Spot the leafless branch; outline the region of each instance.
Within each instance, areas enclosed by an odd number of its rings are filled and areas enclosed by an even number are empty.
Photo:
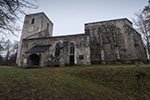
[[[23,10],[26,8],[31,9],[35,9],[39,7],[37,6],[30,2],[33,2],[31,1],[36,2],[35,0],[0,0],[0,31],[4,34],[9,34],[7,33],[14,34],[15,36],[15,31],[18,31],[18,27],[15,26],[17,26],[16,23],[19,19],[19,14],[21,14],[25,15],[27,13]]]

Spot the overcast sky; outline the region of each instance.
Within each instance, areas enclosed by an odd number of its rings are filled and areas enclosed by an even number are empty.
[[[31,13],[44,12],[54,24],[54,28],[53,33],[55,35],[62,35],[84,33],[84,24],[90,22],[100,21],[114,19],[123,18],[127,18],[132,21],[132,18],[135,18],[134,13],[138,11],[144,7],[147,3],[148,0],[37,0],[37,4],[39,7],[38,9],[32,10],[27,10],[27,12]],[[21,23],[21,27],[22,29],[22,25]],[[24,16],[21,17],[24,18]]]

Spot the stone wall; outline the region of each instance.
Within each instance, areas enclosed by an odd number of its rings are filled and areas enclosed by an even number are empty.
[[[41,12],[41,13],[30,14],[25,16],[24,23],[23,27],[20,41],[18,51],[16,63],[20,66],[20,60],[22,49],[22,41],[24,38],[31,37],[29,38],[33,37],[37,37],[35,38],[43,36],[41,37],[47,37],[52,36],[53,28],[53,24],[44,13]],[[32,21],[34,18],[34,23],[32,23]],[[46,30],[47,32],[44,31]]]
[[[91,59],[91,63],[102,63],[102,64],[106,63],[110,64],[109,63],[113,64],[114,63],[134,63],[134,61],[136,62],[139,60],[144,61],[142,60],[146,61],[146,57],[145,53],[141,39],[140,35],[133,29],[132,24],[129,20],[125,19],[119,19],[115,20],[106,21],[91,23],[85,24],[85,31],[90,37],[90,41]],[[136,47],[135,44],[138,44],[139,46],[140,47]],[[143,56],[143,58],[139,57],[142,56]],[[140,39],[137,41],[135,40]]]
[[[25,52],[37,45],[50,45],[49,49],[43,52],[39,53],[34,53],[40,57],[40,66],[51,66],[56,65],[63,66],[72,64],[71,59],[73,59],[73,63],[77,65],[88,65],[92,63],[111,64],[132,63],[146,63],[147,59],[146,56],[146,52],[144,48],[140,34],[134,30],[134,29],[131,22],[127,19],[126,18],[122,19],[113,20],[97,22],[89,23],[85,24],[85,34],[74,35],[64,36],[52,36],[53,26],[53,24],[44,13],[39,13],[35,14],[31,14],[26,16],[25,19],[19,48],[17,58],[17,64],[20,66],[24,66],[24,67],[28,66],[28,59],[33,53],[27,53]],[[55,55],[56,49],[56,47],[57,43],[60,47],[60,55],[58,56]],[[73,56],[70,52],[70,47],[72,42],[73,43],[75,50],[74,48],[74,52]],[[34,24],[30,24],[33,22],[31,22],[34,17]],[[32,28],[32,31],[29,32],[29,28]]]
[[[54,37],[44,38],[27,39],[24,39],[23,42],[23,49],[22,53],[23,55],[21,61],[22,64],[20,64],[25,66],[25,64],[23,64],[23,60],[28,58],[31,54],[27,53],[24,53],[28,50],[36,45],[51,45],[48,50],[42,53],[38,54],[41,57],[40,66],[47,66],[49,62],[48,60],[51,56],[55,57],[56,44],[58,43],[63,44],[64,48],[62,49],[64,50],[63,53],[64,61],[65,65],[70,65],[70,43],[74,43],[75,47],[75,62],[73,62],[77,65],[87,65],[91,64],[90,59],[90,53],[89,40],[89,36],[84,34],[80,34],[82,35],[63,36]],[[81,60],[80,56],[84,57]]]
[[[25,16],[23,28],[21,38],[23,39],[27,37],[37,33],[45,30],[48,29],[48,33],[46,33],[50,35],[48,36],[52,36],[53,26],[53,24],[47,17],[44,13],[36,13],[38,14],[33,14],[27,15]],[[34,19],[34,23],[32,25],[32,19]],[[48,28],[47,26],[48,24]]]
[[[127,59],[135,61],[134,63],[143,63],[141,62],[147,63],[146,51],[143,44],[141,36],[136,30],[129,26],[125,24],[124,26],[125,32],[127,35],[127,41],[129,45],[128,44],[128,49],[126,53],[128,54],[125,54],[130,56],[127,58],[126,56],[126,60]],[[132,57],[134,58],[129,58]]]
[[[47,28],[46,30],[44,30],[40,32],[39,32],[27,37],[26,39],[39,38],[40,36],[40,38],[44,37],[42,38],[46,37],[50,37],[49,36]]]

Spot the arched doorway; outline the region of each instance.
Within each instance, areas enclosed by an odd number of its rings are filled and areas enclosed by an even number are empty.
[[[74,65],[75,63],[75,50],[74,43],[70,43],[70,65]]]
[[[36,54],[31,54],[28,59],[28,65],[31,66],[39,66],[40,57]]]

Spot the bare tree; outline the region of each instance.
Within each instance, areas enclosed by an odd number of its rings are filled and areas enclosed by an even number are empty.
[[[134,19],[134,23],[139,33],[141,33],[143,41],[145,45],[147,52],[148,59],[150,56],[150,0],[149,0],[148,5],[143,8],[143,10],[142,10],[137,13],[136,14],[136,19]]]
[[[5,50],[7,53],[6,54],[5,61],[7,62],[10,56],[10,49],[12,44],[10,40],[7,40],[5,43]]]
[[[14,66],[16,62],[17,55],[18,47],[18,41],[14,41],[9,49],[9,59],[8,60],[9,64],[7,64],[12,66],[13,65]]]
[[[0,55],[0,59],[2,59],[4,60],[0,62],[0,64],[7,65],[15,65],[15,63],[17,55],[18,45],[18,41],[11,42],[9,39],[7,40],[2,41],[5,43],[2,45],[3,50],[2,48],[1,51],[2,51],[1,54],[3,55]]]
[[[18,31],[18,27],[15,25],[17,20],[18,18],[19,20],[19,14],[25,14],[26,12],[24,10],[25,8],[34,9],[38,7],[32,3],[31,2],[31,1],[35,2],[35,0],[0,0],[0,35],[2,35],[10,33],[15,35],[15,31]]]

